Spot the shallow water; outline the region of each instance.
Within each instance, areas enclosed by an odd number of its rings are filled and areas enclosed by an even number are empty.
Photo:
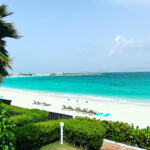
[[[105,73],[94,75],[89,75],[67,76],[44,76],[24,77],[20,77],[4,78],[4,82],[2,86],[5,87],[23,89],[31,90],[35,90],[49,92],[77,94],[85,95],[98,96],[109,98],[114,98],[120,100],[127,100],[133,102],[144,102],[150,103],[150,72],[142,72],[140,73]]]

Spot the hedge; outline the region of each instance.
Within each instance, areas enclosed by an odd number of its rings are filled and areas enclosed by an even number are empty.
[[[145,148],[148,150],[150,150],[150,127],[148,127],[144,129],[139,129],[137,128],[133,133],[133,137],[134,141],[137,141],[135,142],[138,147]]]
[[[102,121],[94,119],[85,118],[79,117],[77,117],[74,123],[74,119],[70,120],[68,121],[70,122],[64,122],[66,123],[65,127],[68,129],[64,128],[65,136],[66,141],[71,142],[72,142],[79,145],[90,147],[87,143],[87,138],[83,140],[82,139],[81,137],[85,135],[84,134],[88,137],[89,136],[91,141],[90,146],[91,144],[93,148],[95,143],[95,145],[97,145],[95,141],[93,145],[92,143],[92,137],[90,135],[90,129],[92,128],[91,132],[95,132],[95,136],[94,134],[93,138],[96,137],[96,138],[101,135],[98,134],[98,136],[96,131],[102,130],[97,128],[97,124],[103,125],[106,129],[105,138],[114,141],[126,144],[143,148],[150,150],[150,127],[148,127],[144,129],[139,129],[138,127],[134,128],[134,126],[129,124],[117,121],[116,122],[110,121]],[[35,109],[27,109],[14,106],[9,106],[9,112],[12,117],[11,117],[10,121],[20,127],[27,124],[32,123],[43,121],[47,121],[48,119],[48,112]],[[83,125],[84,123],[80,123],[84,121],[85,123],[87,125]],[[82,135],[77,131],[81,131]],[[98,145],[99,143],[101,141],[98,141]],[[91,123],[91,126],[88,125]],[[69,132],[70,133],[72,134],[70,136]],[[50,123],[48,123],[49,127]],[[32,125],[28,125],[31,126],[32,129]],[[94,130],[95,127],[95,131]]]
[[[106,128],[106,132],[105,137],[106,139],[110,139],[110,140],[119,142],[124,143],[130,145],[137,145],[134,142],[133,136],[131,136],[134,130],[135,130],[133,125],[129,125],[129,124],[117,121],[116,122],[108,121],[102,120],[104,121],[101,121],[105,127]]]
[[[25,125],[29,123],[32,123],[44,121],[48,121],[48,119],[49,113],[47,111],[36,109],[28,109],[15,106],[8,106],[8,112],[11,116],[9,120],[11,123],[15,124],[15,125],[20,127]]]
[[[35,148],[39,148],[39,147],[52,142],[56,141],[60,139],[60,127],[59,122],[62,121],[65,123],[64,130],[64,139],[68,142],[70,142],[79,145],[88,149],[90,149],[94,150],[99,149],[102,145],[105,132],[105,128],[101,125],[97,123],[89,122],[83,119],[82,121],[77,119],[72,119],[68,120],[63,120],[51,121],[36,123],[26,125],[22,127],[20,127],[14,128],[14,132],[16,137],[16,150],[24,150],[28,149],[29,150]]]
[[[105,128],[101,125],[97,123],[87,121],[87,120],[83,118],[81,119],[75,118],[77,119],[72,119],[65,122],[64,133],[64,137],[67,142],[76,143],[74,144],[79,145],[85,148],[92,149],[92,150],[100,148],[102,146],[105,132]]]
[[[9,115],[7,110],[7,106],[5,105],[0,101],[0,150],[14,150],[15,148],[14,149],[15,138],[13,133],[12,130],[14,126],[13,124],[8,121],[9,119]]]
[[[116,121],[117,122],[101,120],[91,119],[87,117],[85,117],[84,120],[88,120],[86,121],[91,122],[98,123],[104,126],[106,130],[105,137],[103,138],[118,142],[133,146],[134,146],[147,149],[148,150],[150,150],[150,127],[148,127],[144,129],[139,129],[139,127],[134,127],[133,124],[130,125],[127,123]],[[78,120],[82,120],[84,118],[80,117],[77,117]]]
[[[117,121],[116,122],[110,121],[103,121],[99,122],[106,128],[105,138],[110,140],[126,144],[139,147],[141,148],[145,148],[149,150],[150,150],[150,127],[148,127],[144,129],[140,129],[139,130],[138,125],[135,129],[133,125],[129,125],[128,123],[125,123]]]
[[[16,150],[30,150],[30,149],[39,147],[45,144],[50,143],[59,139],[59,126],[57,122],[55,121],[49,121],[47,122],[43,122],[31,124],[26,125],[22,127],[20,127],[14,128],[14,132],[16,139],[16,144],[15,146]]]
[[[48,114],[48,112],[44,110],[34,109],[23,108],[21,107],[9,105],[7,106],[8,108],[8,112],[10,115],[11,116],[19,115],[33,113],[43,113],[44,112]]]
[[[23,126],[29,123],[33,123],[45,121],[48,121],[48,113],[46,111],[42,111],[38,113],[33,113],[33,112],[21,115],[15,116],[10,117],[9,121],[19,127]]]
[[[11,115],[9,116],[20,115],[27,113],[30,109],[20,107],[16,106],[9,105],[7,106],[8,108],[8,113]]]

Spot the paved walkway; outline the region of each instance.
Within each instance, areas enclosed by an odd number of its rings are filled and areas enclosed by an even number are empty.
[[[125,145],[126,144],[122,144],[114,142],[108,140],[104,140],[104,142],[102,146],[101,150],[145,150],[143,149],[134,147]]]

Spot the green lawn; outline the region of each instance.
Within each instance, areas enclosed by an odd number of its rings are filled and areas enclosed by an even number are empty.
[[[84,150],[78,147],[76,147],[71,144],[65,143],[62,145],[61,146],[60,141],[53,143],[42,147],[38,150]]]

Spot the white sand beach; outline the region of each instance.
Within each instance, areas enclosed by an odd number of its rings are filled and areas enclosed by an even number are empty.
[[[12,105],[18,106],[26,108],[36,108],[45,110],[53,112],[61,113],[71,115],[74,117],[77,116],[87,116],[91,118],[95,118],[103,120],[122,121],[131,124],[132,122],[135,126],[137,125],[141,128],[145,128],[146,126],[150,126],[150,121],[149,117],[150,111],[150,106],[148,105],[140,105],[125,103],[120,103],[108,101],[103,101],[102,102],[100,98],[95,99],[89,98],[87,100],[86,96],[70,95],[51,93],[32,91],[22,90],[7,88],[0,88],[0,96],[4,96],[4,98],[12,100]],[[98,116],[94,115],[90,115],[76,112],[74,111],[62,110],[63,105],[75,107],[86,108],[91,109],[100,113],[110,113],[111,115],[107,117],[103,117],[103,115]],[[51,106],[47,106],[37,105],[33,104],[33,101],[36,101],[45,102],[52,105]],[[85,102],[88,101],[88,103]],[[67,100],[70,99],[69,101]]]

